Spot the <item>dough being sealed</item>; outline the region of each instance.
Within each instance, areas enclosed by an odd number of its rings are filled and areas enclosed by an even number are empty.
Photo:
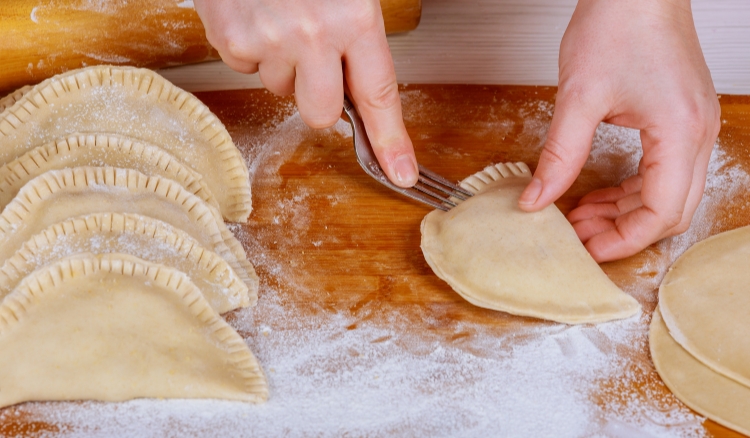
[[[640,307],[637,301],[614,285],[587,252],[570,224],[553,204],[537,213],[522,212],[517,206],[519,196],[530,180],[532,174],[524,163],[502,163],[487,168],[463,181],[461,186],[476,194],[447,212],[436,210],[428,214],[422,222],[422,249],[426,260],[435,273],[470,303],[481,307],[571,324],[594,323],[629,317],[637,313]]]
[[[191,94],[176,87],[151,70],[127,67],[95,66],[69,72],[50,78],[35,86],[0,115],[0,165],[9,162],[31,149],[66,136],[73,132],[113,134],[125,135],[162,148],[202,175],[219,204],[224,217],[232,221],[245,222],[251,210],[251,195],[248,170],[237,148],[223,125],[207,107]]]
[[[142,261],[124,260],[115,253],[93,257],[62,259],[35,272],[25,280],[0,304],[0,407],[27,401],[44,400],[84,400],[121,401],[136,398],[210,398],[257,402],[266,400],[268,391],[266,381],[259,364],[243,340],[211,307],[198,289],[185,274],[167,267]]]
[[[63,221],[53,225],[33,236],[11,257],[0,268],[0,300],[9,293],[28,275],[37,269],[61,258],[83,253],[105,254],[112,253],[127,254],[149,262],[165,265],[185,273],[204,295],[207,300],[218,313],[224,313],[239,307],[246,307],[257,302],[257,287],[249,292],[247,286],[220,256],[206,248],[186,233],[164,222],[137,214],[97,213]]]
[[[4,263],[33,235],[56,223],[75,217],[96,213],[134,213],[158,219],[184,231],[198,241],[201,245],[214,251],[223,257],[250,289],[256,288],[258,279],[240,244],[226,227],[218,212],[196,196],[188,192],[179,184],[171,180],[154,176],[150,177],[131,169],[87,167],[48,171],[25,185],[14,199],[0,214],[0,263]]]
[[[171,179],[179,183],[186,189],[217,209],[219,205],[200,175],[157,146],[144,144],[129,138],[115,135],[80,135],[69,136],[63,139],[32,149],[18,158],[0,167],[0,211],[10,202],[24,184],[47,171],[83,166],[130,168],[151,176],[159,176]]]
[[[750,434],[750,388],[711,370],[685,350],[671,337],[658,308],[654,312],[650,329],[649,340],[651,355],[658,373],[668,388],[684,403],[692,409],[716,422],[746,435]]]
[[[22,87],[18,89],[12,93],[0,99],[0,113],[1,113],[11,106],[17,101],[21,99],[27,92],[34,87],[28,85]]]
[[[663,318],[673,339],[692,355],[713,370],[750,387],[750,287],[750,271],[747,264],[750,259],[750,227],[745,227],[715,235],[694,245],[678,258],[663,279],[659,291],[659,304]]]

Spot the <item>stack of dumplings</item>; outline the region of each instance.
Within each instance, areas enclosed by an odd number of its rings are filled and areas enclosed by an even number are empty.
[[[241,246],[223,221],[246,222],[252,206],[248,169],[223,124],[200,101],[150,70],[125,67],[99,66],[64,73],[0,99],[0,374],[0,407],[35,400],[90,400],[119,401],[137,398],[212,398],[256,402],[267,399],[268,387],[261,367],[241,336],[223,320],[220,314],[257,303],[258,279]]]

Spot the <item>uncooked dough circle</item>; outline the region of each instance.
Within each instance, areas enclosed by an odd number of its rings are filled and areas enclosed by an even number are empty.
[[[662,315],[672,337],[692,355],[713,370],[750,387],[750,297],[750,227],[744,227],[711,237],[694,245],[675,262],[663,280],[659,292],[659,304]]]
[[[711,370],[685,350],[671,337],[659,311],[658,307],[654,313],[649,335],[649,340],[651,355],[658,373],[669,389],[685,404],[699,413],[725,426],[750,436],[750,388]]]
[[[436,210],[428,214],[422,222],[422,250],[433,271],[469,302],[482,307],[572,324],[601,322],[628,317],[637,313],[640,307],[636,300],[619,290],[594,261],[581,243],[571,225],[553,204],[538,213],[523,212],[517,206],[518,197],[532,176],[524,163],[510,163],[491,166],[464,181],[461,185],[477,194],[447,212]]]

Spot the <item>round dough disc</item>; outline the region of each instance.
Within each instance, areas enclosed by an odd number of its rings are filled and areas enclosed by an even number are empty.
[[[717,235],[696,244],[683,254],[672,266],[662,282],[659,293],[659,305],[666,324],[672,337],[693,356],[712,369],[745,385],[750,387],[750,286],[750,226]]]
[[[666,385],[681,401],[694,410],[718,423],[750,436],[750,389],[720,374],[714,372],[692,356],[671,337],[659,311],[658,307],[653,316],[649,336],[651,355],[658,373]]]

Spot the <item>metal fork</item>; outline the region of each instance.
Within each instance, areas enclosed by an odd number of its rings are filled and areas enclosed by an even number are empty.
[[[353,140],[355,152],[359,163],[366,173],[382,184],[393,190],[413,199],[429,205],[440,210],[447,211],[462,201],[474,195],[470,191],[466,190],[434,172],[418,164],[419,173],[418,182],[411,188],[402,188],[392,183],[384,173],[373,151],[362,120],[349,98],[344,96],[344,111],[350,120],[353,131]]]

